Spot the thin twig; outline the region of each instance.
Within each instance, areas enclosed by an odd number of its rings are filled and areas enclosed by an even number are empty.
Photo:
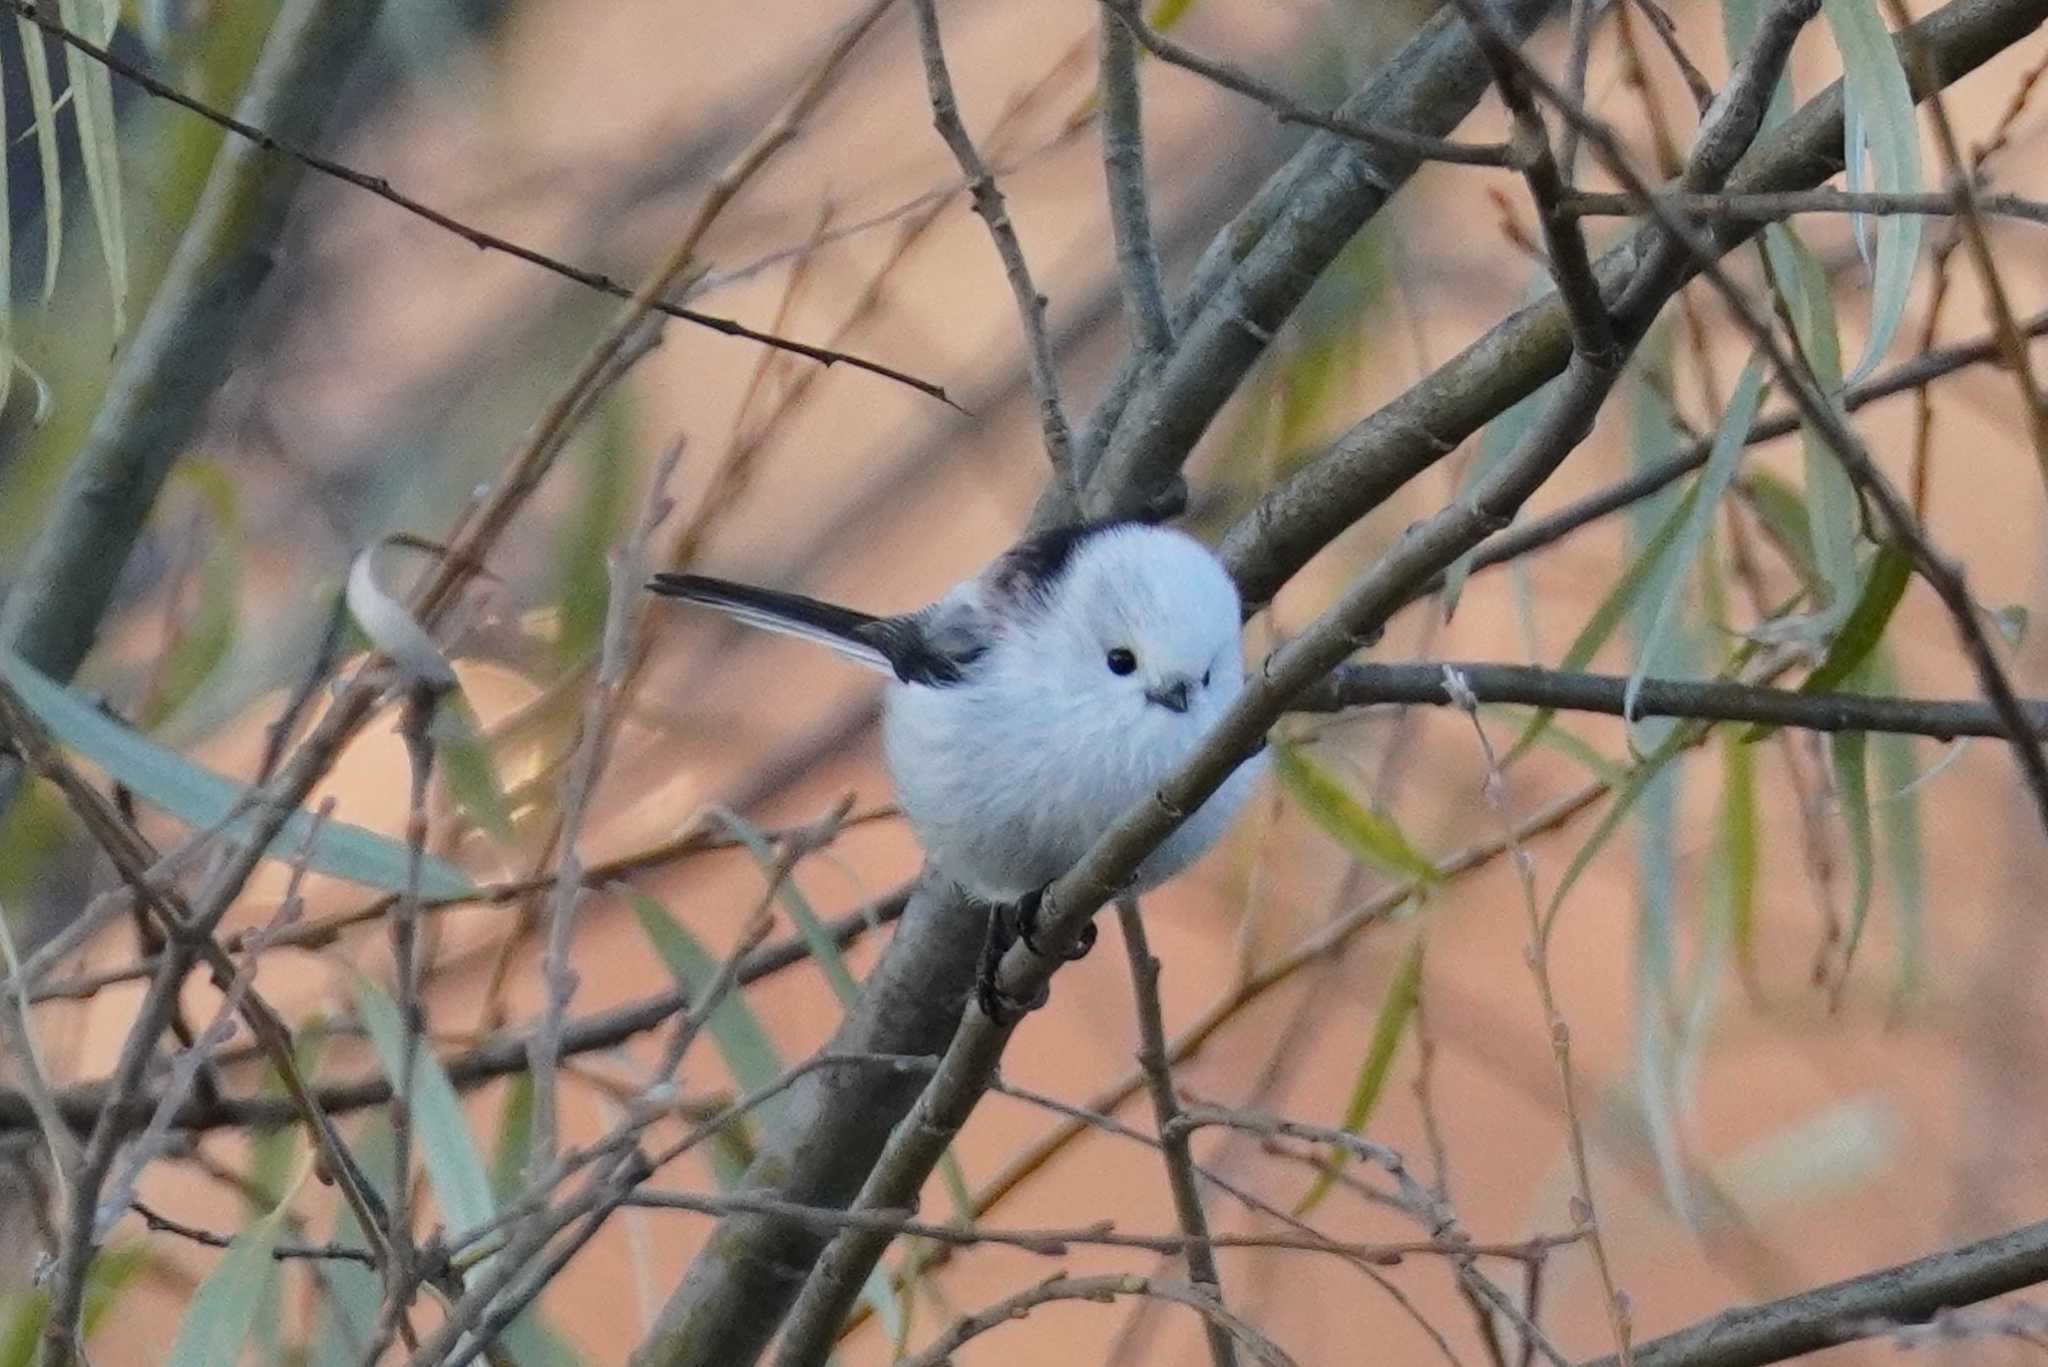
[[[1514,137],[1511,145],[1538,212],[1549,259],[1549,269],[1571,318],[1574,349],[1590,363],[1606,368],[1616,363],[1621,355],[1609,311],[1593,268],[1581,224],[1562,206],[1567,186],[1543,120],[1516,61],[1512,44],[1480,13],[1481,0],[1454,0],[1469,22],[1513,120]],[[1573,10],[1574,89],[1584,81],[1584,42],[1588,33],[1587,0],[1576,0]],[[1575,154],[1575,143],[1565,162]]]
[[[623,300],[632,298],[634,289],[612,276],[566,262],[458,219],[397,189],[384,177],[362,172],[242,120],[162,81],[103,46],[61,24],[35,0],[3,0],[7,6],[62,43],[72,47],[148,94],[184,109],[266,151],[281,155],[318,173],[368,193],[481,249],[507,255],[593,290]],[[830,366],[841,364],[905,386],[957,408],[942,386],[881,362],[829,347],[816,346],[660,299],[649,305],[653,310],[720,334],[747,340]],[[894,0],[879,0],[873,8],[881,10]]]
[[[1556,1066],[1576,1189],[1574,1222],[1584,1228],[1599,1278],[1620,1367],[1632,1365],[1632,1316],[1600,1231],[1598,1212],[1572,1063],[1570,1028],[1558,1003],[1549,966],[1550,926],[1538,902],[1533,861],[1516,836],[1512,803],[1505,774],[1478,714],[1478,702],[1469,686],[1454,670],[1443,670],[1444,686],[1471,721],[1486,769],[1485,790],[1489,805],[1497,812],[1527,917],[1529,937],[1525,949]]]
[[[20,1072],[21,1086],[47,1147],[60,1202],[69,1203],[73,1174],[80,1157],[77,1141],[64,1123],[50,1086],[48,1073],[30,1021],[29,1002],[8,913],[0,907],[0,950],[10,974],[11,986],[0,988],[0,1019]]]
[[[1127,28],[1145,50],[1162,61],[1191,72],[1219,86],[1268,107],[1284,122],[1316,128],[1357,141],[1382,152],[1392,152],[1425,160],[1484,166],[1512,166],[1513,150],[1505,144],[1468,144],[1419,134],[1406,129],[1366,123],[1314,110],[1226,63],[1205,58],[1150,27],[1143,18],[1135,0],[1099,0]]]
[[[1046,299],[1035,286],[1002,193],[961,119],[941,40],[936,0],[912,0],[917,14],[920,49],[935,127],[967,178],[975,211],[984,219],[1009,283],[1024,336],[1033,389],[1037,399],[1041,429],[1053,475],[1077,498],[1071,451],[1071,432],[1060,396],[1057,373],[1045,325]]]
[[[1131,30],[1105,7],[1099,17],[1099,84],[1102,102],[1102,142],[1108,205],[1134,350],[1155,365],[1169,353],[1174,339],[1162,283],[1158,247],[1152,228],[1147,185],[1140,82],[1137,70],[1137,52]]]
[[[304,1260],[347,1261],[375,1268],[379,1260],[370,1249],[333,1242],[317,1245],[283,1242],[274,1246],[270,1255],[278,1262]],[[233,1241],[233,1236],[208,1230],[177,1220],[158,1211],[143,1201],[130,1201],[130,1207],[143,1220],[145,1228],[152,1232],[167,1233],[210,1248],[227,1249]]]
[[[560,851],[549,912],[543,977],[546,993],[542,1017],[531,1043],[535,1096],[530,1172],[543,1172],[553,1164],[559,1140],[556,1094],[556,1070],[568,1006],[579,980],[568,962],[576,915],[583,899],[584,873],[577,845],[595,789],[609,759],[613,708],[631,656],[628,647],[637,619],[646,607],[644,562],[649,541],[671,507],[666,490],[684,448],[681,438],[671,442],[652,473],[646,506],[631,537],[610,559],[610,590],[597,675],[586,695],[581,733],[564,785],[556,843]]]
[[[1962,736],[2008,737],[2006,719],[1986,703],[1919,699],[1862,694],[1813,693],[1724,680],[1687,681],[1644,679],[1633,711],[1624,712],[1625,677],[1496,663],[1354,663],[1343,665],[1296,704],[1296,710],[1313,711],[1375,705],[1458,706],[1444,680],[1444,669],[1456,669],[1481,704],[1527,706],[1619,716],[1661,716],[1791,727],[1826,733],[1853,731],[1922,735],[1944,740]],[[2048,737],[2048,700],[2026,699],[2020,703],[2031,735]]]
[[[1209,1242],[1208,1221],[1197,1183],[1188,1135],[1174,1126],[1180,1115],[1169,1065],[1158,986],[1160,962],[1151,954],[1140,908],[1134,897],[1122,897],[1115,903],[1129,964],[1140,1034],[1137,1062],[1146,1077],[1170,1188],[1181,1229],[1190,1239],[1185,1255],[1190,1282],[1220,1306],[1223,1302],[1220,1274]],[[1216,1320],[1204,1322],[1212,1362],[1218,1367],[1234,1367],[1237,1354],[1229,1332]]]
[[[1087,1277],[1056,1277],[1005,1298],[978,1313],[959,1320],[923,1351],[903,1360],[902,1367],[945,1367],[957,1349],[976,1337],[1021,1318],[1040,1305],[1067,1300],[1106,1302],[1118,1296],[1143,1296],[1172,1301],[1186,1306],[1202,1316],[1206,1325],[1220,1328],[1267,1367],[1290,1367],[1295,1361],[1258,1330],[1231,1314],[1199,1288],[1132,1274],[1112,1274]]]

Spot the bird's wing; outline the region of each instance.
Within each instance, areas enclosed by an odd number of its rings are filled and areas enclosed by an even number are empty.
[[[965,668],[987,648],[988,634],[979,609],[956,594],[918,613],[903,617],[879,617],[799,595],[698,575],[660,573],[653,576],[647,585],[653,592],[714,608],[751,627],[813,642],[878,672],[892,674],[904,682],[941,686],[962,682]]]

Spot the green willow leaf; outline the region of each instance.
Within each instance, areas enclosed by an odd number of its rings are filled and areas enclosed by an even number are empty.
[[[1855,731],[1834,733],[1829,740],[1837,796],[1841,806],[1852,871],[1852,892],[1839,979],[1834,992],[1838,1003],[1865,930],[1874,881],[1874,856],[1871,809],[1867,781],[1867,732]]]
[[[776,880],[777,855],[769,841],[759,830],[732,812],[720,809],[717,815],[760,867],[764,877],[778,883],[778,895],[801,937],[843,1006],[850,1008],[858,996],[858,987],[846,965],[838,945],[826,931],[796,882],[793,871]]]
[[[1865,579],[1863,589],[1828,654],[1802,684],[1801,691],[1812,695],[1830,691],[1845,683],[1866,662],[1877,647],[1909,584],[1914,570],[1911,553],[1900,547],[1887,545],[1880,548]]]
[[[785,1071],[784,1061],[765,1028],[740,993],[733,990],[715,1007],[705,1024],[741,1091],[754,1092],[774,1083]],[[656,900],[628,887],[624,892],[641,929],[679,987],[694,1001],[716,980],[721,964],[685,925]],[[906,1326],[906,1311],[887,1274],[877,1265],[861,1292],[893,1340]],[[744,1171],[728,1152],[722,1160],[714,1149],[714,1173],[723,1187],[735,1185]],[[786,1095],[778,1095],[756,1107],[752,1119],[772,1127],[786,1103]],[[750,827],[740,838],[745,842],[750,834],[766,854],[765,866],[772,867],[773,853]]]
[[[1627,781],[1615,791],[1606,811],[1590,836],[1574,856],[1545,910],[1543,921],[1546,934],[1571,890],[1624,819],[1644,795],[1658,775],[1697,737],[1698,723],[1676,725],[1658,747],[1642,758],[1630,772]]]
[[[28,18],[17,18],[17,33],[25,58],[25,65],[38,154],[45,220],[43,300],[47,304],[56,287],[63,245],[63,185],[54,98],[48,70],[46,42],[41,29]]]
[[[1818,597],[1825,591],[1816,562],[1803,497],[1792,485],[1764,471],[1753,470],[1742,478],[1741,489],[1766,534],[1798,575],[1808,592]]]
[[[532,1130],[535,1105],[535,1083],[531,1070],[521,1070],[506,1079],[497,1122],[489,1171],[489,1186],[496,1200],[502,1204],[523,1194],[528,1177],[527,1169],[532,1150]]]
[[[1395,1055],[1419,1004],[1426,940],[1419,928],[1408,946],[1383,999],[1342,1120],[1342,1129],[1353,1134],[1362,1134],[1383,1092]],[[1334,1148],[1311,1187],[1296,1204],[1292,1213],[1297,1217],[1304,1216],[1328,1194],[1349,1156],[1348,1149]]]
[[[500,779],[490,745],[467,698],[459,692],[443,698],[438,707],[431,727],[450,791],[461,808],[503,846],[516,846],[517,837],[512,804]]]
[[[1429,885],[1442,881],[1440,871],[1409,842],[1394,822],[1362,805],[1329,773],[1309,759],[1301,747],[1287,742],[1272,745],[1273,771],[1293,800],[1320,826],[1354,856],[1384,871]]]
[[[1890,1004],[1894,1016],[1908,1005],[1921,987],[1925,968],[1924,926],[1926,891],[1925,855],[1913,736],[1879,735],[1872,740],[1881,794],[1875,806],[1884,850],[1888,896],[1893,912],[1897,945]]]
[[[1801,694],[1814,695],[1837,691],[1871,656],[1878,647],[1912,577],[1913,565],[1910,553],[1891,545],[1880,547],[1863,582],[1863,587],[1825,657],[1800,685]],[[1753,742],[1771,735],[1778,727],[1760,723],[1744,733],[1744,741]]]
[[[1561,672],[1582,671],[1620,625],[1655,578],[1663,560],[1681,530],[1699,493],[1697,482],[1678,499],[1643,544],[1641,550],[1599,604],[1558,665]],[[1537,741],[1555,716],[1556,708],[1539,708],[1502,759],[1503,767],[1515,761]]]
[[[635,462],[634,417],[628,388],[614,388],[592,414],[591,439],[579,450],[582,483],[577,500],[559,538],[555,570],[560,619],[555,645],[556,660],[565,666],[576,664],[600,650],[611,593],[606,557],[625,536]]]
[[[213,1367],[237,1361],[268,1291],[280,1274],[272,1255],[284,1232],[290,1203],[313,1168],[310,1156],[275,1207],[234,1238],[214,1269],[194,1292],[181,1321],[167,1361],[170,1367]]]
[[[121,337],[127,332],[126,303],[129,288],[125,222],[110,71],[67,43],[64,56],[88,197],[96,225],[112,302],[114,336]],[[58,0],[59,16],[66,27],[105,43],[112,37],[119,12],[112,0]]]
[[[1860,523],[1860,505],[1852,482],[1825,438],[1808,424],[1803,424],[1805,507],[1815,559],[1830,598],[1814,629],[1823,634],[1849,611],[1856,585],[1856,548]],[[1762,241],[1801,347],[1828,402],[1838,405],[1842,380],[1840,346],[1832,294],[1824,268],[1788,226],[1768,224]]]
[[[95,764],[142,799],[165,810],[195,830],[219,825],[248,795],[248,788],[198,765],[116,721],[38,671],[12,652],[0,647],[0,674],[54,737]],[[404,845],[345,822],[323,822],[312,845],[309,865],[314,871],[389,891],[405,890],[410,853]],[[429,898],[461,897],[475,891],[469,879],[451,865],[428,854],[421,863],[421,892]],[[298,859],[311,833],[311,818],[300,810],[292,814],[267,852],[269,858]],[[230,837],[250,827],[247,813],[224,827]]]
[[[1912,194],[1921,191],[1920,138],[1911,89],[1896,46],[1880,12],[1879,0],[1823,0],[1823,11],[1844,65],[1844,125],[1849,132],[1846,160],[1851,191],[1867,188],[1882,193]],[[1918,215],[1885,215],[1878,218],[1872,285],[1870,335],[1863,355],[1847,379],[1851,384],[1872,372],[1894,340],[1908,304],[1925,224]],[[1856,225],[1860,243],[1868,225],[1859,218]]]
[[[1722,500],[1732,484],[1763,398],[1763,364],[1754,356],[1742,372],[1689,503],[1687,514],[1663,560],[1669,573],[1624,688],[1624,717],[1632,722],[1644,676],[1659,672],[1677,611],[1685,595],[1690,572],[1706,542]]]
[[[739,1088],[751,1092],[769,1085],[783,1073],[785,1064],[771,1037],[740,992],[732,990],[714,1007],[705,1025]],[[642,931],[680,990],[694,1002],[701,999],[716,979],[721,965],[696,936],[658,901],[635,889],[625,888],[626,898]],[[772,1124],[784,1099],[774,1096],[756,1110],[761,1123]]]
[[[377,1270],[345,1259],[325,1268],[321,1281],[324,1293],[320,1314],[315,1317],[309,1345],[311,1367],[358,1367],[374,1337],[384,1290]],[[381,1112],[370,1116],[353,1137],[352,1150],[360,1168],[378,1195],[388,1202],[394,1183],[390,1178],[395,1158],[393,1134],[387,1117]],[[337,1201],[332,1226],[332,1240],[343,1245],[361,1247],[369,1242],[347,1202]]]
[[[1721,797],[1717,814],[1715,867],[1719,870],[1718,893],[1719,912],[1725,919],[1744,983],[1753,987],[1755,966],[1755,914],[1761,844],[1753,750],[1737,734],[1729,733],[1721,738],[1720,749],[1723,768]]]
[[[452,1234],[470,1230],[490,1222],[497,1212],[487,1168],[456,1091],[431,1047],[422,1042],[416,1051],[410,1102],[413,1129],[445,1225]],[[386,1077],[397,1087],[403,1061],[404,1032],[398,1007],[390,997],[368,979],[358,976],[353,986],[357,1011]]]

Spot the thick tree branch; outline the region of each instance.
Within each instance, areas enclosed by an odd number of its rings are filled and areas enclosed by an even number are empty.
[[[1226,345],[1235,359],[1203,381],[1183,333],[1161,378],[1167,395],[1192,385],[1196,404],[1218,405],[1265,343],[1236,351],[1247,339],[1226,317],[1254,295],[1277,327],[1318,274],[1415,168],[1413,158],[1376,152],[1336,136],[1317,136],[1290,160],[1210,244],[1175,315],[1179,325],[1203,318],[1194,346]],[[763,1215],[723,1221],[633,1360],[645,1367],[729,1367],[756,1359],[825,1242],[816,1231]],[[952,1035],[981,949],[987,914],[937,879],[926,880],[862,999],[829,1048],[893,1054],[936,1054]],[[844,1205],[855,1197],[894,1125],[918,1093],[917,1081],[878,1089],[819,1074],[804,1080],[749,1171],[748,1185],[800,1202]],[[1456,126],[1484,94],[1487,79],[1460,19],[1438,14],[1339,108],[1344,116],[1436,135]],[[1159,486],[1139,490],[1135,474],[1090,471],[1143,368],[1135,353],[1074,450],[1076,478],[1104,491],[1111,506],[1150,506]],[[1036,523],[1070,519],[1076,511],[1055,487],[1040,501]],[[1515,0],[1516,21],[1532,28],[1557,0]],[[1161,460],[1171,483],[1186,447]]]
[[[1662,190],[1655,198],[1678,215],[1709,222],[1769,223],[1804,214],[1847,214],[1949,216],[1960,212],[1952,195],[1937,193],[1850,192],[1828,187],[1805,191],[1707,194]],[[1573,215],[1635,217],[1643,211],[1640,201],[1632,195],[1610,192],[1570,191],[1562,197],[1563,208]],[[1977,212],[2048,225],[2048,202],[2011,194],[1982,195],[1974,206]]]
[[[1970,1304],[2048,1281],[2048,1221],[1774,1301],[1735,1308],[1678,1332],[1636,1346],[1635,1367],[1761,1367],[1873,1335],[1873,1320],[1904,1324],[1924,1320],[1944,1308]],[[1585,1367],[1618,1367],[1610,1356]]]
[[[1325,132],[1312,137],[1223,231],[1198,263],[1176,314],[1176,346],[1157,376],[1141,382],[1128,361],[1077,446],[1077,466],[1091,514],[1146,513],[1174,505],[1180,467],[1213,418],[1329,263],[1422,164],[1418,153]],[[1464,120],[1488,89],[1488,72],[1462,19],[1448,9],[1435,15],[1335,111],[1337,118],[1439,139]],[[1519,37],[1558,7],[1559,0],[1506,0],[1501,15]],[[1038,509],[1038,522],[1070,520],[1074,511],[1048,499]]]

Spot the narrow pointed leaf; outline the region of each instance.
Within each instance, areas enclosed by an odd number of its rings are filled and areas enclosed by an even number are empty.
[[[1441,873],[1432,862],[1420,853],[1391,820],[1368,809],[1348,792],[1332,775],[1309,759],[1300,746],[1277,742],[1272,748],[1274,772],[1288,793],[1305,812],[1354,856],[1382,870],[1429,885],[1441,881]]]
[[[1889,901],[1893,912],[1897,947],[1890,1006],[1894,1014],[1906,1007],[1920,988],[1925,966],[1924,923],[1926,888],[1924,843],[1914,759],[1914,737],[1882,734],[1872,739],[1880,790],[1876,811],[1882,840]]]
[[[838,945],[826,931],[799,887],[792,871],[779,878],[778,896],[791,920],[843,1006],[851,1007],[858,995],[858,987],[846,965]],[[753,858],[767,878],[775,879],[777,856],[771,844],[760,831],[731,812],[721,811],[718,815]]]
[[[249,791],[242,785],[206,769],[121,724],[45,676],[15,654],[0,647],[0,674],[56,739],[95,764],[140,797],[196,829],[213,828],[241,803]],[[392,892],[406,888],[409,851],[400,843],[347,823],[330,821],[322,824],[312,845],[309,865],[314,871]],[[421,891],[427,897],[459,897],[475,891],[469,879],[448,863],[429,855],[422,860]],[[312,819],[301,810],[292,814],[268,852],[271,858],[294,859],[305,849]],[[230,837],[249,828],[247,813],[225,827]]]
[[[312,1167],[310,1157],[275,1207],[234,1238],[216,1266],[193,1295],[182,1318],[168,1358],[169,1367],[215,1367],[237,1361],[268,1290],[279,1274],[272,1255],[283,1234],[290,1203]]]
[[[1852,873],[1852,890],[1841,967],[1836,992],[1837,1001],[1853,965],[1867,922],[1874,879],[1872,820],[1867,780],[1867,733],[1858,731],[1839,732],[1830,737],[1830,750],[1836,789],[1845,829]]]
[[[1852,610],[1844,620],[1827,654],[1800,686],[1800,693],[1814,695],[1836,691],[1869,659],[1879,644],[1910,582],[1913,570],[1911,554],[1895,546],[1882,546],[1874,558]],[[1778,727],[1760,723],[1743,734],[1750,743],[1768,736]]]
[[[1699,490],[1696,483],[1677,500],[1602,601],[1567,650],[1558,667],[1563,672],[1582,671],[1619,626],[1655,578],[1661,564],[1683,526]],[[1517,759],[1533,745],[1555,717],[1555,708],[1539,708],[1502,760],[1503,767]]]
[[[1742,372],[1684,517],[1664,561],[1670,570],[1624,689],[1624,717],[1632,721],[1643,679],[1662,669],[1667,642],[1685,594],[1690,572],[1705,544],[1723,498],[1733,481],[1763,397],[1763,365],[1754,356]]]
[[[1637,804],[1658,774],[1681,752],[1693,737],[1696,724],[1674,727],[1664,742],[1638,762],[1625,784],[1616,790],[1600,821],[1573,858],[1551,899],[1544,916],[1546,928],[1555,917],[1572,889],[1623,820]]]
[[[1408,946],[1383,999],[1342,1120],[1343,1130],[1361,1135],[1383,1093],[1391,1065],[1419,1003],[1426,941],[1419,928]],[[1348,1158],[1349,1150],[1334,1148],[1315,1181],[1294,1208],[1293,1215],[1304,1216],[1326,1196]]]
[[[61,260],[63,237],[63,187],[55,105],[50,78],[46,42],[42,30],[27,18],[17,18],[17,33],[23,52],[40,169],[45,225],[43,299],[46,303],[54,293]]]
[[[1808,426],[1803,427],[1805,502],[1815,560],[1829,594],[1828,606],[1816,623],[1817,631],[1825,631],[1849,611],[1856,585],[1856,544],[1859,533],[1860,506],[1852,483],[1827,441]],[[1832,295],[1824,268],[1789,227],[1769,224],[1763,241],[1802,351],[1829,403],[1837,403],[1842,381],[1840,347]]]
[[[1899,53],[1881,13],[1879,0],[1823,0],[1823,11],[1843,61],[1845,127],[1852,131],[1846,149],[1852,188],[1861,185],[1880,193],[1912,194],[1921,190],[1920,141],[1914,102]],[[1906,311],[1925,226],[1921,216],[1884,215],[1877,220],[1870,315],[1870,335],[1863,355],[1846,380],[1851,384],[1869,374],[1890,347]],[[1868,230],[1858,217],[1858,234]]]
[[[113,332],[117,337],[125,335],[128,275],[124,218],[110,72],[67,43],[64,54],[88,197],[96,226],[113,306]],[[58,0],[59,16],[72,31],[94,35],[103,43],[111,38],[116,16],[113,6],[100,0]]]
[[[414,1131],[444,1224],[452,1232],[467,1231],[489,1222],[497,1212],[485,1163],[452,1082],[431,1049],[423,1040],[416,1053],[410,1108]],[[354,983],[356,1007],[374,1050],[388,1078],[397,1086],[404,1053],[403,1027],[397,1004],[369,979],[358,977]]]
[[[714,1008],[705,1025],[738,1086],[745,1092],[764,1087],[781,1075],[785,1065],[772,1039],[741,993],[733,990]],[[654,951],[668,969],[678,988],[695,1001],[700,1000],[716,979],[721,965],[696,936],[658,901],[630,887],[624,891],[636,919]],[[761,1123],[772,1123],[782,1098],[772,1098],[757,1111]]]
[[[1825,591],[1815,558],[1803,497],[1793,486],[1766,471],[1752,470],[1740,481],[1743,493],[1767,535],[1811,593],[1818,595]]]
[[[499,777],[494,756],[476,716],[466,697],[458,693],[443,698],[436,710],[432,730],[450,791],[461,808],[501,844],[510,847],[518,843],[512,805]]]
[[[1761,834],[1757,803],[1754,752],[1738,734],[1724,734],[1720,748],[1723,765],[1722,789],[1716,823],[1716,866],[1720,871],[1718,887],[1720,907],[1745,983],[1753,981],[1755,962],[1755,917],[1757,878],[1760,860]]]

